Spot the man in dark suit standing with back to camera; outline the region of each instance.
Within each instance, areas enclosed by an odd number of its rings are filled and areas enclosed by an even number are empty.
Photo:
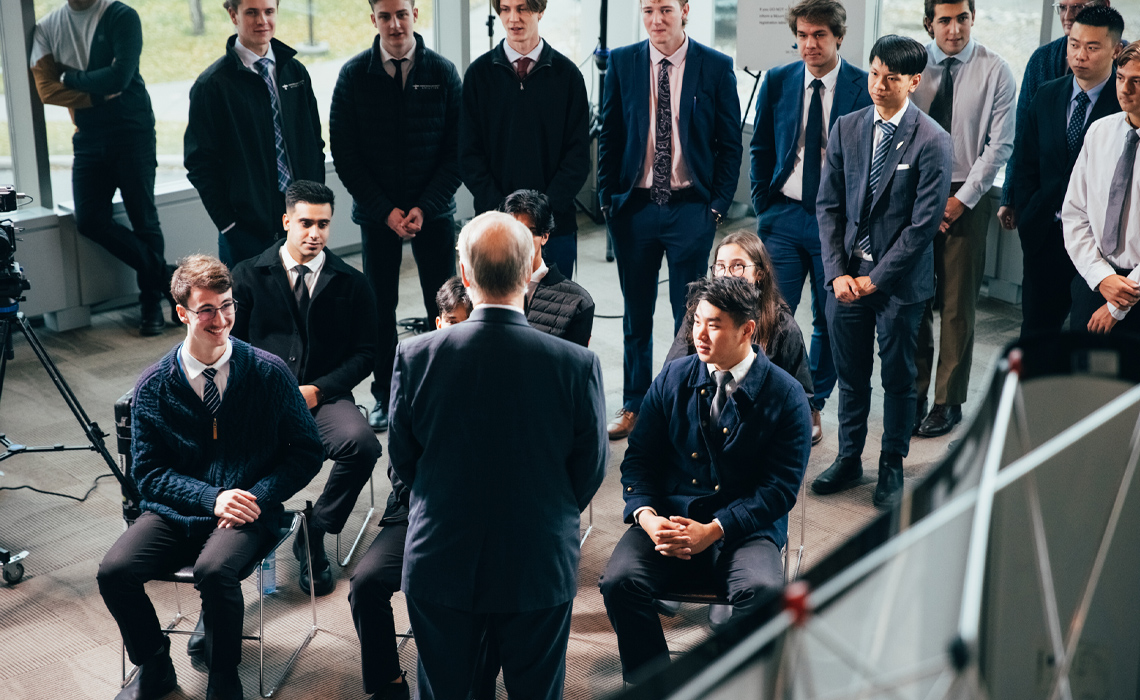
[[[598,185],[600,206],[609,224],[624,301],[624,371],[623,404],[607,429],[611,440],[628,437],[652,379],[652,329],[662,255],[667,259],[674,335],[678,332],[686,311],[687,284],[704,275],[715,231],[731,205],[738,181],[742,152],[739,97],[730,57],[689,39],[684,29],[689,11],[688,0],[639,0],[649,40],[614,50],[602,103],[602,124],[598,146]]]
[[[506,688],[513,697],[561,699],[565,676],[565,662],[579,557],[579,517],[602,482],[607,459],[602,377],[598,358],[592,352],[528,326],[522,307],[533,260],[532,232],[508,214],[489,212],[475,218],[460,232],[460,273],[476,307],[466,322],[407,341],[398,346],[393,372],[389,440],[390,469],[412,490],[402,585],[419,653],[417,697],[464,700],[470,689],[484,635],[501,660]],[[540,420],[534,417],[535,400],[545,406]],[[510,503],[506,508],[487,507],[492,503]]]
[[[836,382],[825,311],[827,296],[815,207],[827,136],[838,117],[872,104],[867,89],[867,72],[841,59],[838,52],[845,35],[846,10],[838,0],[803,0],[787,11],[787,17],[802,60],[768,70],[759,92],[751,151],[751,197],[758,219],[758,234],[769,251],[782,296],[794,314],[802,295],[805,279],[810,277],[813,324],[809,359],[815,394],[811,400],[814,445],[823,438],[820,413]]]
[[[840,118],[830,136],[817,205],[823,259],[827,280],[835,295],[827,300],[832,346],[841,391],[839,446],[837,460],[814,481],[811,488],[822,495],[856,486],[862,475],[861,456],[867,436],[875,340],[877,333],[884,395],[884,421],[875,506],[897,504],[903,488],[903,460],[908,453],[917,399],[915,355],[919,325],[927,300],[934,296],[933,241],[941,223],[950,190],[952,162],[950,137],[939,125],[910,102],[909,96],[918,86],[927,63],[927,49],[912,39],[889,34],[875,42],[870,54],[869,92],[875,105]]]

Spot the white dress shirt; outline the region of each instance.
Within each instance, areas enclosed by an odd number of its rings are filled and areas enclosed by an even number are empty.
[[[1127,278],[1140,282],[1140,200],[1140,157],[1133,169],[1131,187],[1123,206],[1121,235],[1124,246],[1119,256],[1104,252],[1100,247],[1112,180],[1123,149],[1127,131],[1138,131],[1128,123],[1126,113],[1117,113],[1097,120],[1090,126],[1070,178],[1061,214],[1066,249],[1076,268],[1092,290],[1106,278],[1116,273],[1113,266],[1131,271]],[[1120,309],[1109,303],[1109,311],[1116,320],[1123,320],[1130,309]]]
[[[405,86],[415,61],[415,42],[405,55],[401,56],[395,56],[389,53],[384,47],[382,42],[380,42],[380,50],[383,68],[389,76],[395,78],[397,65],[393,62],[393,59],[404,59],[401,72],[401,87]]]
[[[195,358],[190,354],[187,342],[183,342],[180,347],[178,356],[190,386],[203,401],[206,384],[206,379],[203,375],[204,370],[211,367],[217,370],[214,380],[220,398],[222,398],[226,389],[230,367],[230,361],[232,354],[232,342],[227,338],[226,348],[221,357],[211,365],[206,365]]]
[[[268,71],[272,82],[274,91],[280,101],[276,71],[276,60],[272,45],[269,45],[265,56],[259,56],[251,50],[244,46],[239,40],[235,40],[234,50],[246,68],[261,76],[255,64],[263,58],[269,59]]]
[[[326,259],[325,251],[323,250],[305,265],[309,270],[305,281],[309,292],[310,300],[313,296],[316,284]],[[279,249],[280,258],[288,275],[290,288],[294,288],[299,273],[294,270],[296,266],[302,264],[295,260],[288,251],[287,245],[281,245]]]
[[[874,152],[878,147],[883,135],[882,129],[878,126],[878,122],[884,121],[894,124],[896,131],[901,122],[903,117],[911,106],[911,102],[909,96],[905,101],[903,106],[894,116],[889,119],[884,119],[876,106],[875,109],[875,122],[873,126],[873,140],[871,157],[873,161]],[[888,177],[889,173],[884,173],[879,177]]]
[[[670,64],[668,71],[669,78],[672,127],[672,167],[670,179],[671,190],[683,189],[692,186],[692,176],[682,152],[679,119],[681,108],[681,94],[689,40],[686,34],[685,40],[677,51],[667,57],[650,43],[649,47],[650,69],[649,94],[649,127],[647,137],[647,148],[639,187],[651,188],[653,184],[653,164],[656,146],[656,118],[660,64],[663,59],[668,58]]]
[[[817,78],[805,67],[804,94],[800,130],[793,169],[787,180],[781,189],[781,193],[790,199],[800,201],[803,197],[803,166],[807,124],[813,92],[811,85]],[[820,91],[822,106],[823,137],[821,141],[821,166],[825,159],[830,115],[832,111],[839,72],[843,62],[840,58],[835,67],[820,79],[824,85]]]
[[[528,285],[526,296],[529,303],[532,300],[537,287],[548,272],[549,269],[544,260],[540,262],[540,267],[532,272]]]
[[[504,41],[503,45],[508,61],[517,69],[517,61],[525,55],[520,53],[510,46],[509,42]],[[544,47],[544,40],[540,38],[540,40],[536,47],[524,56],[537,63],[538,60]],[[534,64],[531,64],[530,69],[534,69]]]
[[[952,158],[952,182],[962,184],[954,196],[967,207],[973,209],[992,186],[1001,167],[1006,164],[1013,150],[1015,134],[1016,84],[1012,70],[1002,57],[971,39],[961,52],[951,58],[957,59],[951,69],[954,87],[951,126]],[[940,63],[948,57],[933,41],[927,44],[928,62],[919,85],[912,96],[916,105],[927,113],[940,88],[945,69]]]

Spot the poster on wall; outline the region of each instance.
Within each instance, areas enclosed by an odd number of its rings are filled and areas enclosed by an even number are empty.
[[[736,67],[749,70],[755,73],[799,59],[796,40],[785,18],[788,9],[796,0],[737,0],[737,38]],[[866,55],[877,33],[879,0],[851,0],[843,2],[847,13],[847,34],[839,52],[843,58],[855,65],[866,67]]]

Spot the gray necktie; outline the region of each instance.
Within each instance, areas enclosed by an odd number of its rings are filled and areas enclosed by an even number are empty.
[[[718,425],[720,416],[728,398],[727,384],[732,380],[732,374],[728,371],[713,371],[713,378],[717,385],[717,389],[710,408],[710,417],[713,425]]]
[[[1123,246],[1124,240],[1121,234],[1124,214],[1124,202],[1130,192],[1136,156],[1137,144],[1140,139],[1135,129],[1129,129],[1126,135],[1124,149],[1118,161],[1111,183],[1101,245],[1102,252],[1106,255],[1116,255]]]

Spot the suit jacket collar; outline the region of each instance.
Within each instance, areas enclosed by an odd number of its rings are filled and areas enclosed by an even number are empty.
[[[476,306],[469,317],[467,322],[474,322],[493,323],[524,326],[530,328],[525,316],[521,311],[517,312],[511,310],[484,306]]]
[[[739,401],[744,398],[755,404],[761,388],[771,367],[771,362],[759,346],[753,343],[753,349],[756,353],[756,357],[743,382],[739,382],[736,390],[733,394],[733,399]],[[706,363],[697,359],[694,363],[688,381],[688,386],[695,389],[711,388],[715,391],[716,384],[712,378]]]
[[[891,148],[879,179],[877,190],[873,195],[870,211],[873,211],[892,180],[895,170],[907,149],[906,145],[913,135],[920,111],[912,102],[907,108],[893,136]],[[872,106],[867,110],[865,137],[860,143],[860,151],[866,155],[860,174],[862,192],[860,201],[864,198],[873,152],[873,130],[878,117],[876,108]]]
[[[269,268],[269,277],[275,281],[270,283],[284,295],[282,303],[288,303],[292,308],[296,308],[296,303],[288,276],[281,261],[279,250],[285,243],[285,238],[268,248],[254,260],[254,267],[260,269]],[[351,268],[330,250],[326,247],[325,251],[326,259],[312,294],[312,299],[316,299],[329,284],[334,277],[348,273]],[[277,269],[282,274],[275,274],[273,268]]]
[[[492,63],[499,65],[508,69],[514,73],[515,69],[507,57],[505,50],[505,38],[492,50]],[[532,74],[538,68],[552,65],[554,51],[551,46],[550,42],[543,38],[543,48],[537,61],[530,71]]]
[[[840,57],[840,71],[836,85],[836,89],[829,118],[829,132],[839,117],[854,111],[861,94],[866,93],[866,87],[863,83],[863,76],[861,71]]]

